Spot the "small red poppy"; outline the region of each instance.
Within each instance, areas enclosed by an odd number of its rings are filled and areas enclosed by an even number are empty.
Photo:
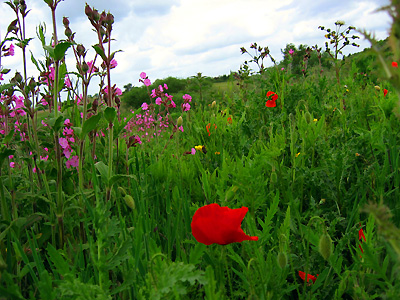
[[[206,245],[210,245],[214,243],[222,245],[248,240],[257,241],[259,237],[246,235],[242,229],[241,224],[248,210],[247,206],[236,209],[232,209],[227,207],[222,207],[215,203],[198,208],[193,217],[191,225],[193,235],[197,241]]]
[[[384,96],[386,96],[388,92],[387,88],[386,90],[385,88],[383,91]]]
[[[307,274],[307,281],[308,283],[311,279],[313,282],[314,284],[315,282],[317,278],[317,277],[314,276],[310,274]],[[301,271],[298,272],[300,277],[304,282],[306,279],[306,273]],[[319,275],[318,273],[317,276]]]
[[[396,62],[392,62],[392,67],[398,68],[398,63]]]
[[[363,249],[361,245],[363,241],[362,240],[363,238],[365,242],[366,240],[362,227],[359,231],[359,238],[360,242],[359,247],[362,253],[363,253]]]
[[[232,124],[232,118],[230,117],[228,117],[227,122],[230,124]]]
[[[206,130],[207,130],[209,137],[211,134],[211,133],[209,129],[211,128],[211,123],[208,123],[206,126]],[[217,126],[214,124],[215,129],[217,129]]]
[[[274,92],[270,91],[268,91],[266,95],[269,98],[271,96],[272,96],[271,99],[268,99],[266,102],[266,107],[276,107],[276,100],[278,99],[278,95]]]

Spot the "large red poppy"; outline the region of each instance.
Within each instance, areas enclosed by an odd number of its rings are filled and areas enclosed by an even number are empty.
[[[268,99],[271,95],[272,96],[270,100],[269,98],[266,102],[266,107],[276,107],[276,100],[278,99],[278,95],[274,92],[270,91],[268,91],[266,95]]]
[[[214,243],[222,245],[249,240],[258,241],[258,236],[247,236],[241,228],[241,224],[248,210],[247,206],[236,209],[231,209],[227,207],[222,207],[215,203],[198,208],[193,217],[191,225],[193,235],[197,241],[206,245],[210,245]]]
[[[314,284],[315,282],[317,278],[317,277],[314,276],[310,274],[307,274],[307,281],[308,283],[311,279],[313,282]],[[302,271],[297,272],[299,273],[300,278],[304,281],[305,281],[306,273]],[[318,274],[317,275],[318,277]]]

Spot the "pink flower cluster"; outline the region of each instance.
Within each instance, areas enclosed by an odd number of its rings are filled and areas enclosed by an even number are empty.
[[[190,95],[186,94],[184,96],[183,94],[184,103],[182,103],[181,107],[183,112],[185,111],[189,111],[191,106],[190,105],[189,103],[191,102],[192,98]]]
[[[142,82],[146,87],[147,85],[147,87],[151,85],[151,81],[148,78],[147,74],[145,72],[141,72],[140,75],[139,83],[140,82]]]
[[[176,105],[173,100],[172,101],[173,96],[168,94],[169,93],[164,93],[164,89],[166,90],[169,88],[168,87],[165,83],[164,86],[158,85],[160,86],[156,89],[153,89],[150,96],[153,98],[156,98],[155,103],[158,105],[163,105],[167,108],[174,108],[177,106]]]
[[[125,127],[126,132],[123,137],[126,138],[135,134],[139,134],[141,138],[147,138],[148,141],[155,136],[160,136],[163,130],[169,127],[168,116],[165,121],[161,115],[157,115],[156,119],[148,110],[143,114],[138,114],[129,121]]]
[[[6,121],[0,122],[0,134],[6,134],[6,124],[10,129],[11,124],[14,124],[15,132],[19,132],[22,141],[28,140],[27,131],[27,124],[19,121],[21,116],[25,116],[26,114],[25,110],[22,109],[25,108],[24,102],[24,98],[21,96],[16,96],[14,95],[10,97],[2,95],[1,94],[0,101],[3,105],[3,109],[0,109],[0,119],[4,119],[7,114],[8,116],[9,124],[4,123]]]
[[[60,137],[59,139],[59,143],[63,151],[64,156],[68,159],[66,163],[67,168],[75,167],[77,168],[79,164],[79,159],[77,155],[73,156],[71,156],[73,150],[71,146],[75,141],[74,136],[74,132],[72,127],[73,125],[68,118],[64,122],[65,128],[63,129],[63,133],[64,137]]]

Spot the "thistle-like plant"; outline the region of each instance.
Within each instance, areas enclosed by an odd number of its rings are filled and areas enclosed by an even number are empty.
[[[335,30],[332,30],[323,26],[319,26],[318,28],[326,32],[325,37],[328,41],[325,42],[325,50],[329,55],[333,61],[335,68],[337,83],[340,84],[340,70],[343,64],[339,63],[340,55],[343,60],[344,56],[343,51],[342,51],[345,47],[350,45],[356,47],[360,47],[354,41],[360,37],[350,33],[356,29],[352,26],[345,26],[345,21],[335,21]]]

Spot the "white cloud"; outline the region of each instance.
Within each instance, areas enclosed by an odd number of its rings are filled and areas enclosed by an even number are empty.
[[[324,46],[323,32],[318,29],[319,24],[333,28],[335,20],[344,20],[348,24],[374,32],[379,39],[387,38],[391,20],[386,12],[372,13],[379,7],[388,3],[388,1],[372,0],[325,0],[321,1],[309,0],[286,0],[276,1],[254,0],[148,0],[125,1],[86,0],[90,6],[113,13],[115,17],[113,36],[115,40],[112,45],[113,51],[121,49],[116,55],[119,65],[112,72],[112,80],[120,87],[128,83],[138,85],[139,72],[146,71],[152,80],[169,76],[184,77],[192,76],[200,72],[208,76],[227,74],[232,70],[237,70],[247,57],[240,55],[240,47],[249,47],[251,43],[256,42],[262,46],[268,46],[272,54],[278,61],[282,59],[281,51],[288,43]],[[76,32],[76,42],[84,44],[89,51],[88,58],[95,54],[91,46],[97,42],[90,23],[84,13],[85,2],[80,0],[67,0],[60,3],[57,17],[58,35],[64,39],[62,20],[63,15],[70,17],[70,28]],[[28,7],[31,11],[28,16],[28,37],[36,37],[36,28],[39,23],[47,22],[47,41],[51,35],[51,19],[50,10],[42,0],[27,0]],[[1,7],[0,28],[3,36],[9,23],[14,18],[10,9],[3,3]],[[1,63],[6,67],[21,70],[21,54],[16,50],[16,56],[3,58]],[[37,40],[30,43],[29,48],[38,59],[42,57],[41,45]],[[68,60],[71,71],[75,69],[72,53],[68,53]],[[30,64],[28,72],[33,73],[34,67]],[[367,42],[361,42],[362,47],[369,46]]]

